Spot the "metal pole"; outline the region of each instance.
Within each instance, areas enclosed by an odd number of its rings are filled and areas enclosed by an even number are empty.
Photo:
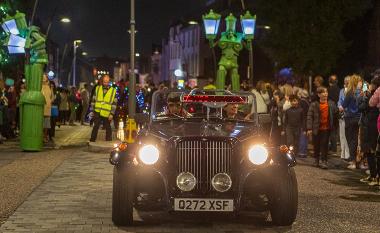
[[[35,2],[31,18],[29,24],[29,26],[32,26],[33,24],[34,19],[36,10],[38,5],[39,0],[35,0]]]
[[[75,40],[73,44],[74,46],[74,50],[73,65],[73,75],[72,73],[73,81],[72,86],[75,87],[76,83],[76,55],[77,49],[76,42]]]
[[[56,76],[58,84],[59,85],[61,84],[60,79],[59,59],[59,47],[57,47],[56,52]]]
[[[253,74],[253,45],[252,41],[249,41],[250,45],[249,54],[249,68],[250,66],[249,73],[250,73],[249,77],[251,80],[252,87],[254,83]]]
[[[128,100],[129,112],[129,118],[134,120],[136,108],[136,102],[135,98],[136,94],[135,85],[136,87],[135,72],[135,22],[135,0],[131,0],[131,8],[130,29],[131,33],[130,42],[130,64],[131,72],[130,70],[129,89],[129,96]]]

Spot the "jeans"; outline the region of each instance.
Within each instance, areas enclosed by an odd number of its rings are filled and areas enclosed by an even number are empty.
[[[357,118],[345,118],[345,134],[349,149],[350,155],[349,159],[350,161],[354,161],[356,160],[356,156],[358,144],[359,124],[358,126],[359,119]]]
[[[332,131],[331,129],[330,136],[330,140],[329,138],[330,145],[329,149],[334,152],[338,151],[337,150],[337,129],[333,129]]]
[[[340,138],[341,154],[341,158],[344,159],[348,159],[350,158],[349,147],[346,139],[345,130],[345,120],[343,119],[339,119],[339,134]]]
[[[301,133],[300,136],[299,140],[298,155],[302,156],[300,157],[305,157],[307,156],[308,142],[308,138],[306,134]]]
[[[286,141],[288,146],[293,146],[295,151],[295,154],[297,154],[298,148],[299,137],[300,137],[301,130],[302,129],[298,128],[287,127],[286,130]]]
[[[110,122],[108,119],[108,118],[100,116],[101,115],[97,112],[94,112],[94,126],[92,132],[90,141],[93,142],[95,142],[97,138],[98,131],[101,124],[102,122],[103,124],[103,125],[106,130],[106,141],[112,141],[112,134]]]
[[[323,161],[327,161],[328,147],[329,138],[330,132],[329,130],[320,130],[317,135],[313,135],[313,139],[314,155],[316,161],[322,160]]]

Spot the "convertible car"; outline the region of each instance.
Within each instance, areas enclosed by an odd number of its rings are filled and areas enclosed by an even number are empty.
[[[298,202],[298,188],[294,167],[296,163],[292,149],[285,146],[274,146],[263,136],[260,122],[264,117],[256,113],[256,105],[255,96],[249,92],[236,93],[222,90],[196,90],[190,91],[156,91],[153,96],[150,119],[140,131],[134,144],[116,144],[110,155],[110,162],[114,166],[112,212],[112,220],[117,225],[123,226],[133,224],[133,208],[139,208],[141,202],[148,199],[172,214],[180,213],[190,215],[195,212],[203,212],[234,215],[248,211],[261,212],[269,214],[274,225],[291,225],[296,218]]]

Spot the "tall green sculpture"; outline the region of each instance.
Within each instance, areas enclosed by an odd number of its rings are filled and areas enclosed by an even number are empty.
[[[211,10],[209,14],[203,16],[204,25],[205,27],[206,37],[209,41],[210,47],[214,48],[217,44],[222,51],[222,55],[218,65],[216,84],[217,89],[224,89],[227,75],[230,74],[232,86],[232,90],[236,91],[240,90],[240,77],[238,71],[239,66],[237,58],[238,58],[240,52],[244,47],[251,52],[252,48],[251,44],[253,37],[256,18],[248,12],[243,16],[241,16],[242,26],[244,33],[236,32],[236,25],[237,19],[231,14],[225,18],[226,24],[226,31],[222,33],[219,41],[215,42],[219,26],[221,16],[215,13]]]
[[[32,26],[28,27],[23,13],[17,12],[13,17],[9,16],[9,15],[2,20],[2,29],[8,34],[8,38],[5,44],[8,48],[9,54],[20,54],[25,53],[26,57],[25,68],[26,91],[21,95],[19,105],[20,103],[20,146],[25,151],[41,151],[43,144],[43,123],[45,99],[41,92],[42,84],[42,78],[44,67],[48,62],[45,42],[45,38],[40,32],[38,27]]]

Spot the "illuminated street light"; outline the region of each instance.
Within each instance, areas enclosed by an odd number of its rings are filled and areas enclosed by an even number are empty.
[[[193,25],[197,25],[199,23],[196,21],[192,21],[194,20],[190,21],[189,20],[188,24]]]
[[[136,53],[135,56],[138,57],[141,55],[138,53]]]
[[[70,23],[71,21],[69,18],[65,17],[60,20],[62,23]]]
[[[263,29],[270,30],[271,28],[271,27],[267,25],[263,27],[265,28]]]
[[[215,39],[217,35],[220,22],[221,15],[213,12],[213,10],[209,10],[211,11],[206,15],[203,16],[204,27],[206,35],[206,39],[211,40]]]
[[[82,56],[87,56],[89,54],[86,52],[82,52]]]

